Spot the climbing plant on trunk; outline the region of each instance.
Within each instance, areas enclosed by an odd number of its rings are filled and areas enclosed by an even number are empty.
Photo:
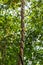
[[[24,8],[25,0],[21,0],[21,36],[20,47],[19,59],[19,64],[17,65],[24,65],[23,56],[24,44]]]

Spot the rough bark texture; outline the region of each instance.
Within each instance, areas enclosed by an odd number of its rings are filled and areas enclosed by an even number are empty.
[[[21,37],[20,48],[19,58],[19,62],[18,65],[24,65],[23,56],[24,44],[24,7],[25,1],[23,0],[21,0]]]

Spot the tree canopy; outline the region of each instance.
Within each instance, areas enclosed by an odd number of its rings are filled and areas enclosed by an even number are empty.
[[[20,33],[21,35],[21,1],[19,0],[0,0],[0,65],[18,65],[18,54],[20,50],[20,44],[21,38],[20,40],[21,36]],[[29,0],[31,1],[27,0],[25,2],[24,20],[25,26],[25,36],[24,40],[25,38],[24,43],[24,65],[43,65],[43,0],[31,0],[33,1]]]

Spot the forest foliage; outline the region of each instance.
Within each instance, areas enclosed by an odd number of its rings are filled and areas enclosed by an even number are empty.
[[[19,0],[20,1],[16,0],[0,0],[0,65],[18,65],[18,54],[20,50],[20,45],[19,47],[20,43],[20,41],[21,35],[20,37],[21,27],[21,1]],[[29,0],[31,1],[27,0],[25,2],[25,10],[24,14],[25,12],[24,16],[25,30],[25,35],[24,50],[24,64],[27,65],[43,65],[43,0],[31,0],[33,1]]]

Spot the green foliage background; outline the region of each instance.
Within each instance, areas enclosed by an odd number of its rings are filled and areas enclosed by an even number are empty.
[[[4,65],[2,64],[7,65],[17,65],[18,63],[18,57],[19,49],[20,39],[21,35],[20,37],[21,26],[20,28],[21,23],[20,8],[20,4],[17,4],[21,2],[17,0],[18,1],[14,0],[16,1],[4,0],[0,0],[0,65]],[[43,65],[43,0],[33,0],[30,2],[29,2],[26,0],[25,6],[26,6],[24,19],[25,25],[25,36],[24,51],[24,61],[25,65],[30,65],[29,63],[31,63],[31,65],[38,65]],[[31,5],[26,5],[29,4]]]

